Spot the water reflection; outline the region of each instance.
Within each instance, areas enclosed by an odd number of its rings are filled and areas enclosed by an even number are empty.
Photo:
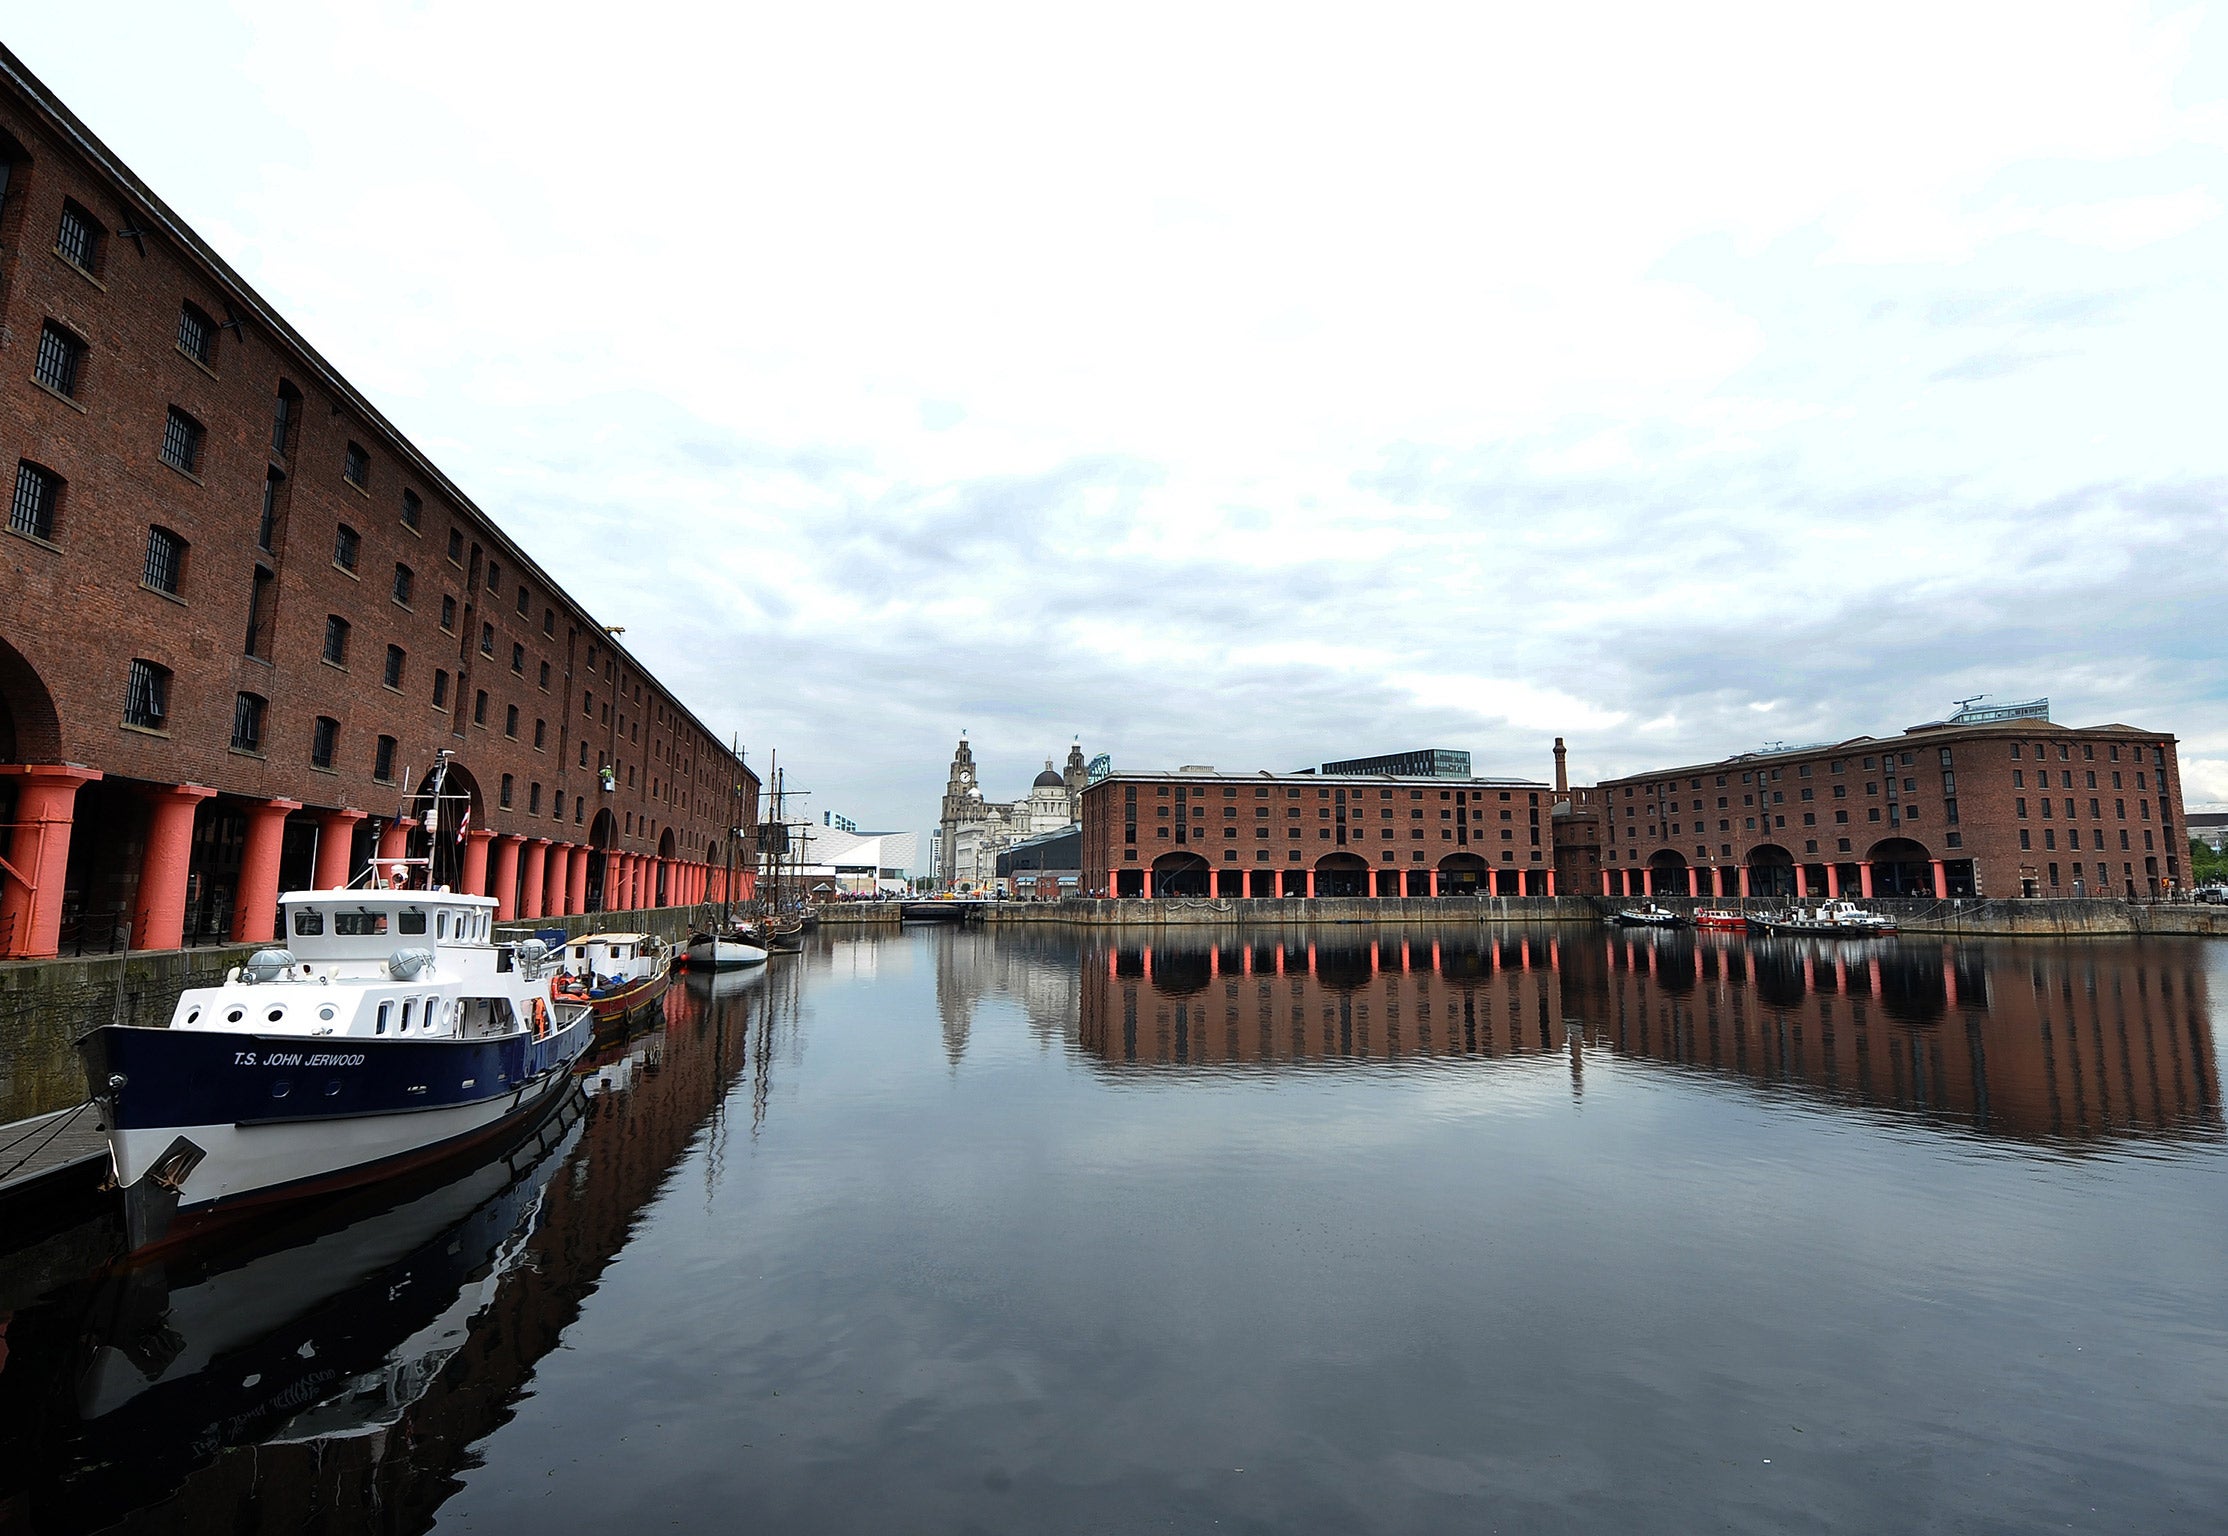
[[[659,1028],[600,1049],[576,1094],[521,1137],[430,1183],[381,1193],[174,1261],[88,1277],[10,1318],[0,1361],[0,1528],[53,1532],[97,1529],[424,1528],[466,1464],[470,1444],[497,1428],[695,1137],[710,1138],[706,1177],[717,1179],[724,1152],[726,1095],[748,1073],[753,1126],[765,1115],[778,1048],[775,1005],[795,988],[700,977],[672,990]]]
[[[1919,1112],[2001,1136],[2026,1139],[2217,1135],[2224,1125],[2201,955],[2194,943],[1986,946],[1901,938],[1857,942],[1558,928],[1516,933],[1464,928],[1378,939],[1334,929],[1240,942],[1178,931],[1084,948],[1077,1039],[1082,1050],[1112,1069],[1245,1068],[1332,1062],[1510,1058],[1598,1050],[1810,1091],[1830,1101]]]

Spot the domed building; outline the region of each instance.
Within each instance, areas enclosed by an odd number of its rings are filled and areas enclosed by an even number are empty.
[[[1009,802],[987,800],[977,779],[970,744],[963,733],[952,760],[935,836],[935,862],[941,883],[948,889],[979,890],[995,881],[998,854],[1017,841],[1064,828],[1080,820],[1080,801],[1086,778],[1086,766],[1079,742],[1072,744],[1063,771],[1048,758],[1024,798]]]

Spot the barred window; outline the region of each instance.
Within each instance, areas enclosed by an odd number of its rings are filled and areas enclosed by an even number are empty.
[[[505,735],[514,739],[518,736],[519,718],[519,711],[517,705],[509,705],[506,711]]]
[[[44,540],[51,540],[62,481],[48,470],[23,460],[19,464],[11,505],[10,526],[14,531]]]
[[[490,560],[486,570],[486,582],[487,590],[491,592],[500,592],[502,568],[498,562]]]
[[[394,779],[394,765],[396,737],[382,735],[377,738],[373,774],[375,781],[390,782]]]
[[[190,302],[182,304],[177,329],[177,348],[196,361],[206,365],[212,360],[216,327],[211,317]]]
[[[397,562],[394,570],[393,601],[406,606],[411,602],[414,589],[414,573],[408,565]]]
[[[522,644],[514,642],[511,661],[511,669],[514,674],[523,676],[525,654]]]
[[[495,641],[493,628],[491,623],[483,622],[480,639],[480,650],[485,656],[493,657],[495,653]]]
[[[199,467],[205,433],[202,425],[176,407],[170,407],[168,413],[161,449],[161,459],[173,467],[189,473],[195,472]]]
[[[449,688],[449,673],[444,669],[436,670],[432,699],[434,706],[438,708],[446,708]]]
[[[280,492],[284,477],[277,469],[266,471],[257,540],[258,548],[266,552],[272,552],[278,515]]]
[[[74,202],[65,202],[59,226],[56,243],[56,252],[85,272],[97,274],[101,248],[100,227],[89,212]]]
[[[335,544],[333,562],[344,570],[354,571],[356,567],[360,548],[360,537],[356,530],[345,524],[336,525]]]
[[[546,608],[542,627],[545,636],[553,636],[555,616],[553,608]]]
[[[171,673],[153,662],[135,658],[130,664],[124,718],[126,724],[147,729],[161,729],[165,725]]]
[[[419,496],[413,491],[406,489],[403,493],[401,519],[405,526],[414,530],[420,527],[422,516],[422,502]]]
[[[443,630],[453,632],[457,615],[457,604],[453,595],[444,595],[442,599],[440,625]]]
[[[336,755],[339,724],[337,719],[321,716],[316,719],[313,735],[311,762],[313,767],[327,769],[332,767]]]
[[[473,715],[474,724],[485,726],[489,695],[484,689],[476,691]]]
[[[271,448],[273,454],[283,458],[288,455],[292,430],[299,415],[300,394],[290,385],[282,380],[278,387],[274,408]]]
[[[460,529],[452,528],[448,534],[447,557],[452,563],[463,564],[464,542]]]
[[[49,320],[43,325],[34,364],[34,377],[37,382],[62,395],[74,398],[80,370],[86,350],[84,343],[59,325]]]
[[[366,450],[354,442],[348,442],[344,453],[343,474],[346,481],[360,489],[368,488],[370,476],[370,463]]]
[[[150,528],[142,579],[144,586],[176,596],[179,590],[187,542],[170,529],[156,526]]]
[[[235,711],[230,745],[233,750],[247,752],[260,752],[262,748],[267,701],[258,695],[243,692],[236,695]]]
[[[549,661],[545,660],[539,663],[538,674],[538,686],[545,691],[549,688],[551,677],[551,667]]]
[[[322,660],[337,666],[342,666],[346,664],[350,626],[347,620],[337,615],[328,615],[322,651]]]
[[[387,646],[383,677],[384,686],[399,689],[402,685],[406,654],[402,647],[391,644]]]

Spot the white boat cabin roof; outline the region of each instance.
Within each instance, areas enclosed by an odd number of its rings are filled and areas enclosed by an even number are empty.
[[[312,954],[386,954],[396,947],[451,946],[489,947],[493,942],[492,926],[496,899],[437,890],[353,889],[291,891],[282,896],[282,929],[276,943]]]
[[[628,932],[613,932],[579,936],[567,941],[566,948],[578,948],[592,944],[639,943],[653,937],[646,933]]]

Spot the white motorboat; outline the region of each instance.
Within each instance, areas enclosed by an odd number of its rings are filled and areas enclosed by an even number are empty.
[[[1809,905],[1798,904],[1784,912],[1754,916],[1749,919],[1751,926],[1770,933],[1810,936],[1847,937],[1865,937],[1895,933],[1895,924],[1891,918],[1864,909],[1847,900],[1836,898]]]
[[[134,1250],[245,1208],[364,1183],[480,1142],[535,1111],[570,1080],[570,1069],[593,1037],[592,1011],[554,995],[558,967],[541,941],[494,942],[495,900],[437,890],[388,889],[376,866],[374,887],[290,892],[280,902],[285,946],[260,949],[216,986],[188,989],[177,1000],[168,1028],[101,1025],[78,1042],[110,1146],[114,1184],[122,1191],[127,1239]]]

